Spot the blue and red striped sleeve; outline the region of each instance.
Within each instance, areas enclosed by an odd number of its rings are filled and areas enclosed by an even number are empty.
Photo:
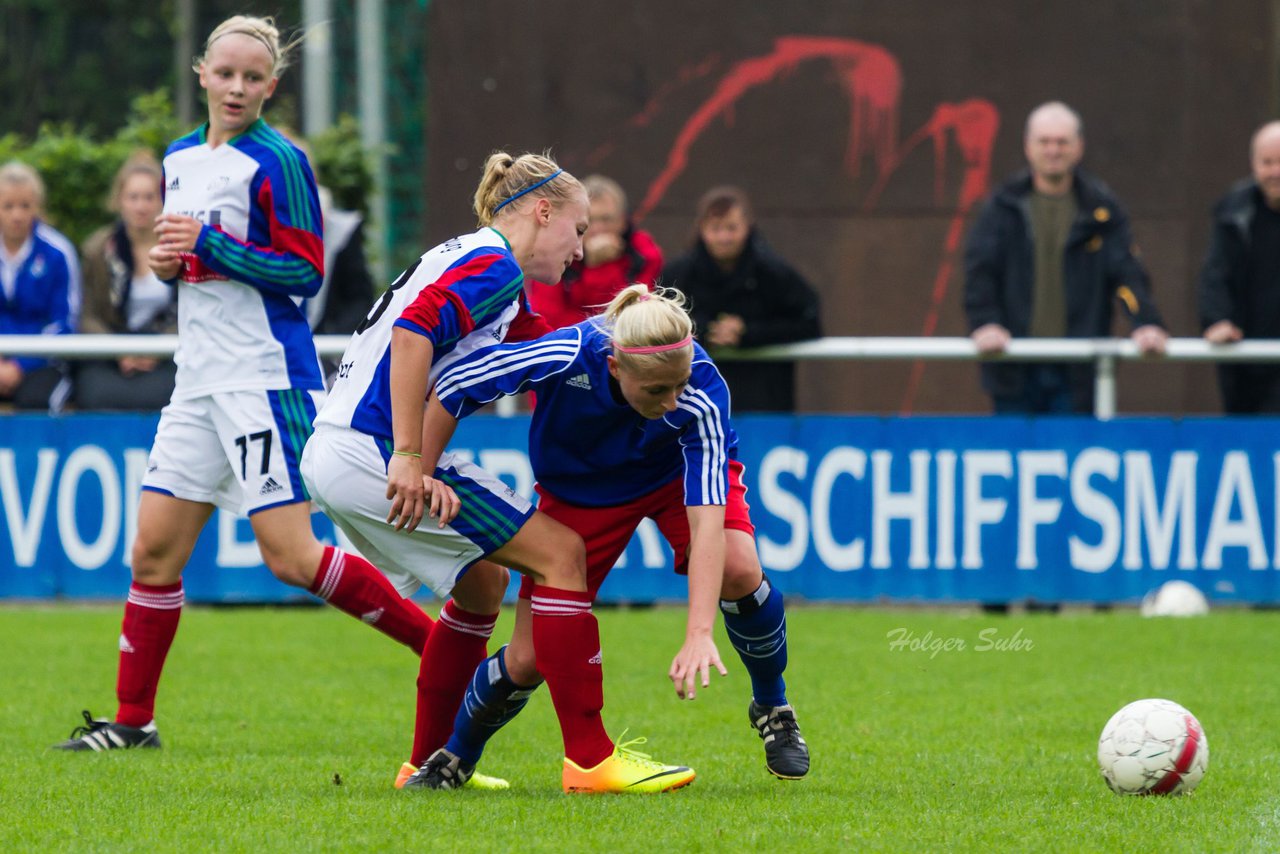
[[[266,246],[239,240],[207,224],[202,227],[194,252],[204,264],[219,274],[265,291],[292,297],[311,297],[318,293],[323,280],[323,229],[317,184],[305,156],[274,131],[263,129],[251,132],[254,153],[261,165],[251,184],[251,237],[256,233],[266,237]]]
[[[411,303],[407,305],[394,325],[428,336],[437,350],[453,344],[479,326],[483,326],[499,316],[522,291],[523,274],[511,256],[492,247],[486,247],[460,258],[439,279],[423,288]]]

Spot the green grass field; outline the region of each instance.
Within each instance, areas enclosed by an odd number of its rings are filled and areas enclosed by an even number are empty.
[[[798,607],[790,614],[790,695],[813,753],[813,771],[802,783],[781,783],[765,774],[761,744],[745,718],[750,685],[726,640],[719,645],[731,672],[692,702],[677,702],[664,673],[683,633],[679,608],[600,612],[606,670],[606,722],[613,734],[645,735],[656,758],[692,765],[700,777],[685,790],[654,797],[566,797],[559,792],[560,737],[545,689],[490,747],[482,769],[512,779],[509,792],[396,792],[390,782],[410,747],[416,662],[406,650],[335,612],[307,609],[187,610],[158,697],[164,751],[82,755],[48,751],[78,722],[80,708],[112,715],[119,607],[8,607],[0,610],[3,733],[0,737],[0,851],[209,850],[711,851],[958,850],[1122,851],[1280,850],[1280,682],[1275,645],[1280,614],[1231,610],[1192,620],[1145,620],[1130,612],[1000,617],[975,612]],[[1192,709],[1204,726],[1213,753],[1207,776],[1194,795],[1174,799],[1117,797],[1101,781],[1094,758],[1097,736],[1108,717],[1130,699],[1166,696]],[[899,629],[966,648],[934,653],[890,646]],[[1016,649],[981,649],[985,638],[1016,642]]]

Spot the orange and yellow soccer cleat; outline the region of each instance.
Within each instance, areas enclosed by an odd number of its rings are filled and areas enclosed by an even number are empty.
[[[398,789],[402,789],[409,778],[417,772],[417,768],[408,762],[403,763],[398,772],[394,784],[394,788]]]
[[[633,750],[631,746],[644,743],[644,737],[626,742],[616,742],[614,753],[593,768],[584,769],[568,758],[564,759],[562,784],[564,793],[658,793],[679,789],[693,782],[696,776],[693,770],[685,766],[665,765],[652,759],[649,755]]]

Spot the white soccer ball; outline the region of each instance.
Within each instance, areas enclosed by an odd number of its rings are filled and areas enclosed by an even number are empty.
[[[1141,607],[1142,615],[1148,617],[1175,617],[1198,616],[1208,614],[1209,608],[1207,599],[1197,587],[1183,580],[1171,580],[1145,595]]]
[[[1209,758],[1209,745],[1199,721],[1184,707],[1167,699],[1142,699],[1123,706],[1105,725],[1098,743],[1098,759],[1102,775],[1115,793],[1137,795],[1162,794],[1169,795],[1189,793],[1198,785],[1206,772]]]

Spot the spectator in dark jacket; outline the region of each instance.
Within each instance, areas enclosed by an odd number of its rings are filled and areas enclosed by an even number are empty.
[[[1234,186],[1214,208],[1211,244],[1199,279],[1199,309],[1205,339],[1221,344],[1248,338],[1280,338],[1280,122],[1270,122],[1258,130],[1252,139],[1250,152],[1253,177]],[[1223,364],[1218,369],[1225,412],[1236,414],[1272,414],[1280,412],[1280,364]]]
[[[637,283],[653,287],[662,269],[663,255],[653,237],[630,222],[626,194],[618,183],[602,175],[589,175],[583,181],[590,203],[590,224],[583,238],[584,258],[570,265],[557,285],[530,282],[529,295],[532,306],[552,326],[558,328],[574,324],[599,313],[624,288]]]
[[[706,192],[699,204],[696,224],[697,234],[691,251],[670,263],[663,271],[662,284],[682,290],[689,298],[690,310],[700,342],[707,347],[753,347],[787,343],[820,337],[819,298],[803,277],[770,249],[754,225],[751,203],[743,191],[735,187],[718,187]],[[731,392],[731,402],[735,412],[760,411],[790,412],[795,408],[794,362],[721,361],[717,364]]]
[[[5,357],[3,336],[11,334],[34,335],[62,335],[74,332],[80,297],[80,270],[75,248],[62,234],[40,220],[45,194],[44,185],[38,173],[26,164],[12,162],[0,167],[0,401],[10,402],[18,409],[60,409],[68,390],[62,366],[57,361],[25,356]]]
[[[156,244],[155,221],[163,208],[160,165],[150,154],[139,154],[124,164],[115,177],[109,208],[119,214],[117,220],[93,233],[83,245],[84,271],[83,306],[79,326],[80,332],[94,334],[160,334],[176,332],[177,301],[175,288],[158,280],[148,264],[148,252]],[[159,410],[169,402],[174,386],[176,368],[171,357],[126,355],[118,358],[82,362],[76,373],[75,402],[83,410]]]
[[[1163,353],[1167,336],[1150,293],[1148,274],[1138,258],[1126,213],[1104,183],[1077,168],[1085,150],[1080,117],[1063,103],[1051,102],[1038,107],[1028,117],[1024,142],[1029,171],[1014,177],[988,200],[969,235],[965,255],[965,307],[973,340],[984,354],[1003,351],[1012,337],[1103,337],[1111,334],[1114,303],[1118,301],[1135,326],[1131,336],[1143,353]],[[1000,362],[982,365],[983,386],[992,395],[996,413],[1089,413],[1093,407],[1093,365],[1017,364]]]

